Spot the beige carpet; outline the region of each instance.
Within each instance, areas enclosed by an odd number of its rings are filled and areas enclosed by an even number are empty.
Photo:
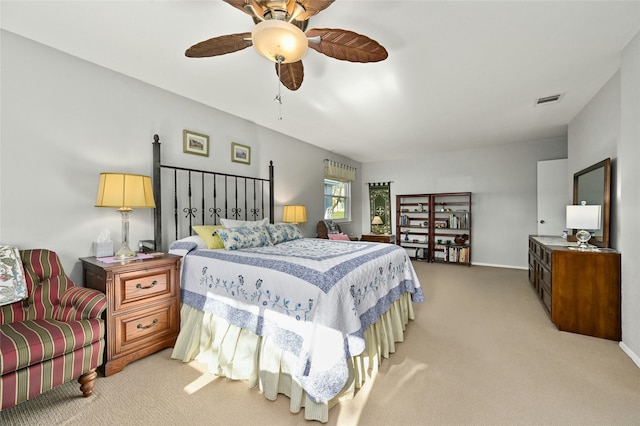
[[[640,425],[640,370],[622,351],[615,342],[558,331],[551,323],[528,283],[526,271],[473,266],[418,263],[416,267],[428,301],[416,307],[417,320],[409,324],[405,340],[391,358],[384,361],[373,385],[364,387],[352,401],[344,402],[331,410],[329,424],[337,425]],[[276,402],[266,401],[257,388],[248,389],[246,383],[229,381],[203,372],[197,363],[184,364],[169,358],[169,349],[128,365],[120,374],[98,379],[93,398],[80,398],[76,383],[69,383],[13,408],[0,413],[0,423],[10,425],[148,425],[152,424],[273,425],[320,424],[305,421],[302,415],[288,412],[288,399],[282,395]]]

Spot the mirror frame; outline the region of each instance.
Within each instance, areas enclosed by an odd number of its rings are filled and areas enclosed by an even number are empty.
[[[604,160],[582,170],[574,174],[573,191],[573,204],[577,205],[581,202],[578,200],[580,177],[599,168],[603,168],[604,173],[603,192],[602,221],[602,236],[593,236],[589,242],[591,244],[601,248],[609,248],[610,220],[610,207],[611,173],[611,164],[610,157]]]

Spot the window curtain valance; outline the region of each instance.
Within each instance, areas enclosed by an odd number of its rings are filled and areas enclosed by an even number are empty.
[[[350,182],[355,181],[356,177],[356,168],[336,162],[331,160],[325,159],[324,162],[325,166],[324,171],[324,175],[325,179],[329,179],[344,182]]]

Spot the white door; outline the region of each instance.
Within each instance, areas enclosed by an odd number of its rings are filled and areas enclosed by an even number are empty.
[[[568,191],[569,185],[567,181],[568,178],[567,159],[540,161],[537,164],[537,201],[538,235],[549,236],[561,236],[566,227],[566,206],[571,203]]]

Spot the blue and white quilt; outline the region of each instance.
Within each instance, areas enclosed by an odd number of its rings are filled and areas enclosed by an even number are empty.
[[[269,336],[279,347],[296,355],[298,360],[295,376],[310,397],[319,402],[326,402],[340,392],[348,378],[348,358],[360,354],[365,348],[364,331],[404,293],[410,292],[413,302],[424,302],[424,295],[414,269],[404,249],[391,244],[337,241],[305,238],[286,242],[271,246],[231,250],[215,250],[201,249],[193,242],[177,241],[171,245],[170,253],[184,255],[181,280],[181,292],[182,302],[202,311],[212,313],[237,326],[245,328],[261,336]]]

